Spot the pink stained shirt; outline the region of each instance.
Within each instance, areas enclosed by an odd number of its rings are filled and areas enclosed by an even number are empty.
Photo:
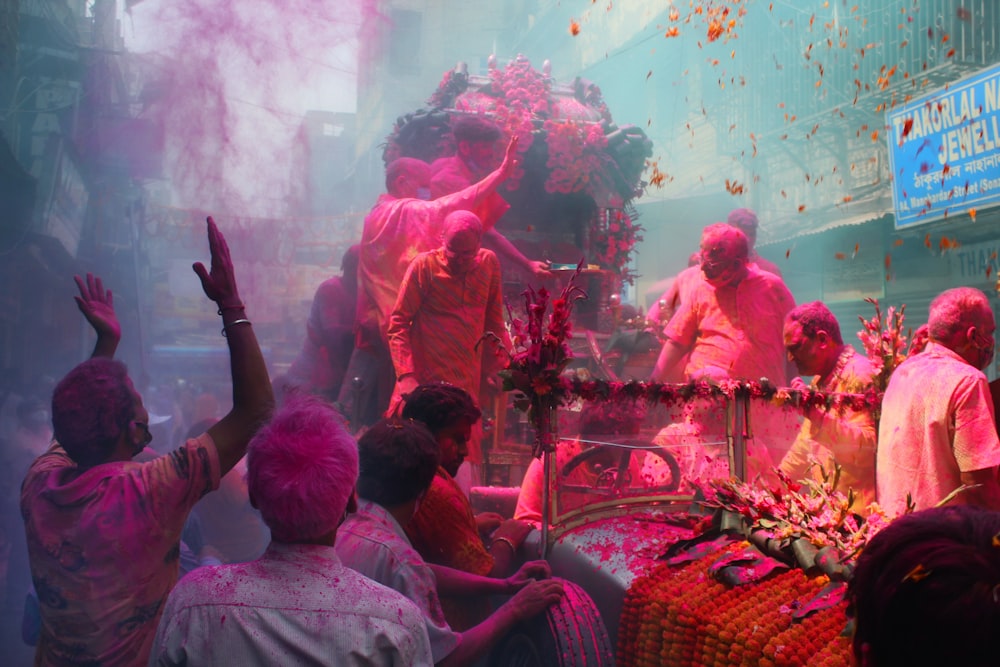
[[[490,230],[503,212],[497,209],[500,203],[507,204],[490,188],[478,183],[459,191],[431,201],[409,198],[397,198],[383,194],[364,221],[359,259],[357,321],[361,326],[376,329],[383,338],[404,276],[409,265],[418,254],[430,251],[440,246],[443,220],[449,213],[460,210],[469,210],[477,214],[483,224],[484,231]]]
[[[180,534],[191,507],[206,493],[218,487],[220,474],[217,452],[211,437],[206,433],[168,454],[142,464],[131,461],[102,464],[79,473],[76,465],[57,444],[34,462],[24,482],[21,497],[31,569],[41,607],[42,625],[35,665],[101,664],[105,666],[146,664],[166,597],[178,578]]]
[[[786,354],[782,336],[784,316],[795,306],[794,299],[782,280],[776,276],[748,265],[748,275],[735,286],[716,288],[703,279],[693,290],[689,301],[682,304],[665,329],[665,335],[690,352],[684,375],[689,379],[707,374],[716,379],[720,377],[758,381],[764,376],[777,386],[786,385]]]
[[[439,662],[455,650],[461,640],[461,635],[450,628],[445,618],[437,591],[437,580],[433,571],[411,545],[402,527],[390,513],[378,504],[359,498],[357,512],[350,514],[338,530],[335,549],[343,564],[379,583],[401,593],[420,609],[424,617],[434,663]]]
[[[842,467],[837,489],[846,496],[849,488],[855,492],[855,499],[852,506],[855,511],[863,510],[875,500],[875,473],[876,427],[874,415],[869,411],[861,411],[845,408],[841,411],[831,408],[827,410],[815,409],[810,411],[792,445],[780,464],[780,469],[794,479],[811,478],[819,482],[823,473],[811,465],[810,458],[822,464],[827,472],[832,472],[832,461]],[[875,372],[870,360],[850,347],[846,347],[838,360],[838,368],[823,384],[819,384],[820,376],[814,376],[811,389],[829,393],[864,393],[872,389]]]
[[[150,665],[208,665],[254,667],[303,664],[366,667],[429,667],[433,665],[424,617],[416,605],[398,593],[343,565],[332,546],[272,543],[262,557],[250,563],[200,568],[181,580],[170,595],[158,631]]]
[[[994,420],[993,405],[985,375],[951,350],[933,341],[923,351],[905,360],[893,373],[883,398],[876,462],[878,502],[891,517],[904,513],[908,492],[918,510],[932,507],[961,485],[961,473],[992,468],[1000,464],[1000,446]]]
[[[486,332],[493,332],[509,350],[509,341],[503,316],[500,266],[495,254],[488,249],[480,249],[471,267],[464,275],[454,276],[446,270],[443,250],[437,249],[417,257],[406,273],[389,324],[389,346],[397,376],[412,372],[420,384],[438,381],[449,382],[467,391],[475,398],[479,397],[482,374],[499,371],[503,365],[491,341],[480,342]]]
[[[703,274],[700,266],[689,266],[677,274],[670,286],[650,308],[647,315],[647,319],[654,322],[662,319],[666,324],[683,303],[690,301],[694,291],[700,283],[704,282]],[[660,301],[664,302],[664,307],[661,311]]]

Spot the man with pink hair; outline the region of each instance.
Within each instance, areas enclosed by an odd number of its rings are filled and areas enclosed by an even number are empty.
[[[993,404],[984,372],[994,355],[995,320],[989,301],[982,291],[969,287],[959,287],[941,293],[931,302],[928,323],[929,342],[922,352],[908,357],[893,373],[883,398],[876,460],[878,501],[891,517],[903,514],[911,503],[918,510],[932,507],[945,500],[1000,510],[1000,442],[995,425]]]
[[[651,377],[657,381],[675,381],[705,378],[716,380],[730,378],[756,381],[765,378],[782,387],[789,378],[781,330],[784,317],[794,306],[794,299],[781,279],[748,263],[748,240],[740,230],[724,223],[716,223],[703,229],[700,249],[703,280],[692,292],[690,300],[682,304],[665,329],[666,340]],[[686,365],[681,369],[680,361],[689,354]]]
[[[70,371],[56,387],[51,401],[55,444],[33,463],[22,486],[21,501],[32,574],[40,603],[42,626],[35,665],[98,664],[108,666],[144,664],[148,658],[164,602],[178,575],[180,535],[189,512],[200,497],[218,487],[219,481],[243,456],[250,439],[270,412],[273,400],[265,363],[238,291],[228,247],[212,218],[208,218],[208,237],[212,260],[210,271],[199,262],[193,265],[207,297],[216,304],[230,351],[234,408],[205,432],[169,454],[144,463],[131,461],[152,439],[148,426],[149,415],[123,364],[112,359],[121,335],[111,294],[90,274],[86,283],[76,277],[81,294],[76,303],[98,335],[93,357]]]
[[[272,532],[272,541],[263,557],[248,563],[200,569],[181,580],[168,598],[154,646],[151,665],[214,664],[263,665],[303,663],[402,666],[433,664],[425,619],[419,608],[403,595],[343,565],[334,548],[340,523],[356,508],[354,491],[358,475],[358,449],[334,409],[314,396],[294,394],[254,438],[248,447],[247,482],[251,500]]]

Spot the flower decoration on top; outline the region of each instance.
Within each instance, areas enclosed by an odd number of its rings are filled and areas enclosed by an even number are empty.
[[[512,208],[507,224],[522,224],[528,229],[544,229],[535,212],[562,205],[568,210],[586,210],[583,198],[592,199],[592,211],[627,210],[629,202],[643,192],[646,161],[652,154],[652,144],[642,129],[633,125],[615,125],[598,86],[579,77],[566,86],[555,83],[546,64],[540,72],[522,55],[503,66],[491,58],[487,76],[469,74],[464,65],[445,73],[437,88],[427,101],[428,107],[399,117],[387,141],[383,157],[386,163],[398,157],[416,157],[429,163],[454,151],[454,142],[450,132],[450,120],[457,116],[482,115],[493,121],[503,132],[502,143],[517,135],[519,163],[502,187]],[[630,279],[626,269],[639,236],[626,223],[614,240],[615,251],[595,262]],[[594,227],[601,224],[597,213],[577,223]],[[571,230],[582,238],[604,238]],[[544,198],[553,198],[551,204],[541,205]],[[581,248],[591,255],[596,248]],[[573,198],[568,204],[559,198]]]

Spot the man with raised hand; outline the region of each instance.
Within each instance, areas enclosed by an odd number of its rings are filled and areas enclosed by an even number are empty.
[[[151,439],[148,413],[123,364],[112,359],[121,334],[111,295],[96,278],[78,279],[80,310],[99,335],[92,359],[75,366],[59,383],[52,396],[54,445],[33,463],[22,486],[21,501],[33,580],[40,602],[42,625],[35,665],[139,665],[147,662],[164,601],[177,579],[180,535],[186,518],[198,498],[219,485],[219,479],[241,459],[250,439],[271,411],[273,400],[265,363],[238,291],[228,246],[212,218],[207,218],[208,238],[212,262],[209,270],[199,262],[193,267],[208,298],[217,305],[230,351],[234,408],[206,432],[169,454],[141,464],[131,460]]]

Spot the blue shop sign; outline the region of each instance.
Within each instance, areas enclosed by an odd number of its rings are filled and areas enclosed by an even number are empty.
[[[961,215],[1000,203],[1000,67],[993,67],[951,84],[936,92],[912,101],[887,113],[889,153],[892,177],[896,229],[908,228],[951,215]]]

